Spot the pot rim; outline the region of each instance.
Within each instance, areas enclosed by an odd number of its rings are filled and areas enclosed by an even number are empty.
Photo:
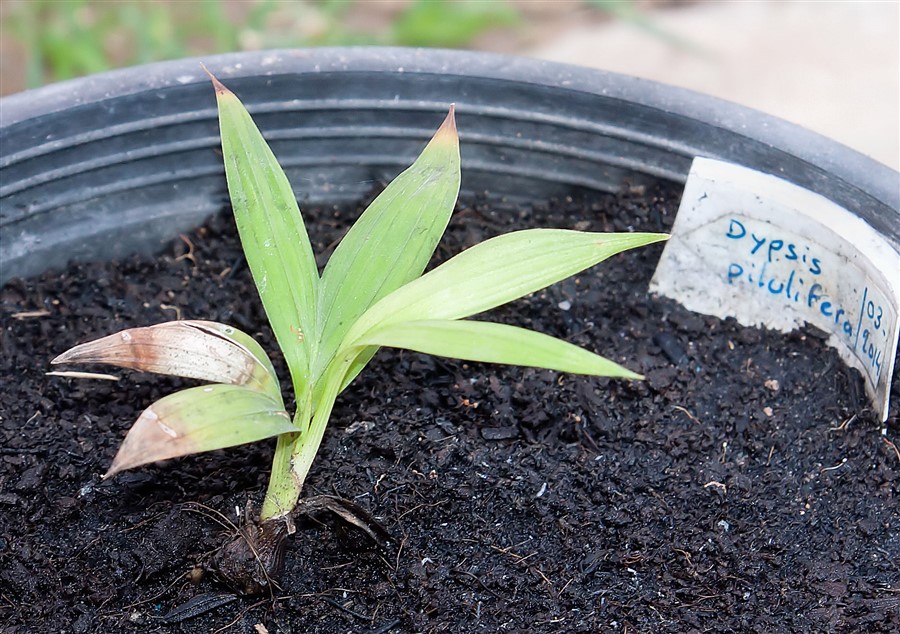
[[[358,72],[399,72],[433,74],[459,74],[545,86],[621,99],[695,119],[784,149],[836,174],[852,174],[867,191],[895,209],[900,207],[900,189],[885,186],[892,177],[897,185],[900,173],[867,155],[804,127],[740,104],[688,89],[614,72],[513,55],[446,49],[367,46],[277,49],[198,56],[129,67],[63,81],[0,98],[0,128],[94,101],[208,80],[201,67],[201,62],[224,78],[269,76],[283,73]],[[452,68],[465,68],[461,74]]]
[[[204,63],[241,96],[256,87],[293,109],[295,102],[280,92],[298,77],[322,77],[321,87],[371,74],[369,85],[383,85],[373,107],[400,112],[441,110],[444,99],[457,100],[457,113],[472,119],[470,163],[463,154],[463,173],[483,172],[491,184],[491,165],[519,171],[519,184],[538,179],[549,182],[568,173],[551,171],[543,161],[558,155],[583,172],[559,183],[598,189],[603,179],[621,188],[621,174],[628,170],[655,179],[683,182],[694,156],[719,158],[781,177],[823,196],[865,219],[900,250],[900,173],[833,140],[762,112],[700,93],[626,75],[522,57],[455,50],[387,47],[349,47],[345,48],[284,49],[214,55],[147,64],[66,81],[0,98],[0,167],[30,159],[36,175],[28,177],[39,184],[80,169],[82,159],[72,152],[80,129],[72,130],[67,113],[89,112],[94,127],[78,138],[90,140],[119,133],[107,124],[108,112],[118,116],[146,94],[157,96],[193,94],[191,121],[214,122],[214,105],[195,102],[209,81],[200,64]],[[33,198],[0,198],[0,224],[13,223],[45,203],[36,192]],[[11,260],[21,257],[34,235],[28,226],[20,231],[24,241],[13,240],[0,251]],[[517,137],[518,127],[507,128],[495,135],[483,134],[499,120],[532,125],[524,144]],[[43,161],[43,154],[54,151],[63,146],[71,155],[61,170]],[[406,151],[390,149],[368,159],[401,166]],[[429,133],[412,127],[395,112],[396,137]],[[667,158],[657,165],[644,154],[629,155],[628,151],[652,152]],[[202,205],[218,205],[219,195],[206,189]],[[353,101],[354,86],[344,86],[338,100]],[[8,171],[1,189],[16,190],[16,182]],[[82,217],[92,218],[99,210],[80,203]],[[620,144],[596,149],[596,141],[605,138]],[[72,239],[57,228],[54,245]],[[52,121],[59,136],[48,136],[44,123]],[[135,159],[130,149],[119,155],[126,161]],[[560,130],[566,130],[565,141],[552,137]],[[142,113],[127,113],[139,125]],[[17,143],[34,143],[20,153]],[[185,206],[198,204],[199,194]],[[406,90],[401,96],[385,91]]]

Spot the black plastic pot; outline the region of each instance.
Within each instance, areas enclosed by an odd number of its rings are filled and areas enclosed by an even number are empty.
[[[385,48],[349,48],[242,53],[154,64],[61,83],[0,99],[0,231],[0,281],[64,266],[70,259],[110,258],[137,251],[156,251],[161,243],[223,208],[227,199],[212,88],[200,65],[201,60],[243,99],[276,152],[302,201],[338,203],[360,198],[377,180],[389,179],[410,163],[452,102],[456,103],[463,151],[463,189],[509,199],[545,199],[583,189],[610,191],[660,180],[683,182],[695,155],[720,158],[776,175],[821,194],[864,218],[896,245],[900,245],[900,174],[839,144],[776,118],[696,93],[615,74],[519,58],[463,52]]]

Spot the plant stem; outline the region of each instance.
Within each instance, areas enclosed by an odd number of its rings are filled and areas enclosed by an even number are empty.
[[[348,355],[337,363],[333,363],[324,376],[324,387],[319,397],[315,399],[309,397],[304,399],[304,404],[295,417],[294,422],[303,431],[293,434],[284,434],[278,437],[269,485],[260,515],[260,521],[263,522],[290,514],[296,506],[301,494],[304,483],[320,445],[336,399],[343,386],[343,380],[351,364],[353,356]],[[318,401],[315,412],[310,411],[312,400]]]
[[[286,515],[292,511],[299,496],[302,484],[294,481],[291,469],[291,457],[295,445],[303,437],[303,433],[291,433],[278,436],[268,487],[260,514],[260,521],[262,522]],[[297,425],[299,416],[295,416],[294,421]]]
[[[298,396],[297,407],[293,421],[299,432],[290,434],[284,434],[278,437],[267,491],[260,514],[260,522],[288,515],[295,507],[303,486],[303,478],[296,480],[291,467],[292,456],[308,433],[312,416],[313,397],[310,389],[305,395],[297,391],[298,382],[294,381],[295,392]]]

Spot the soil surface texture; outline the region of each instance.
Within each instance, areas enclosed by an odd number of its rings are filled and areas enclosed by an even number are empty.
[[[101,367],[66,368],[114,373],[117,382],[45,376],[51,358],[74,344],[122,329],[178,318],[226,321],[258,337],[275,361],[282,383],[287,377],[240,250],[231,216],[224,215],[166,246],[159,257],[80,265],[33,280],[11,282],[0,293],[3,394],[0,404],[0,628],[4,633],[71,632],[411,633],[415,632],[900,632],[900,457],[889,441],[898,437],[899,386],[894,380],[892,416],[884,427],[867,408],[861,381],[813,331],[784,335],[698,315],[646,292],[661,246],[619,255],[589,271],[490,314],[490,318],[543,331],[590,348],[646,375],[644,382],[578,377],[550,371],[468,363],[385,349],[341,397],[308,481],[306,493],[342,496],[370,512],[393,536],[388,549],[368,545],[361,533],[326,516],[301,519],[288,545],[282,591],[269,596],[237,597],[203,567],[262,500],[274,441],[178,459],[101,479],[131,422],[153,401],[194,382]],[[438,262],[483,239],[518,228],[546,226],[592,230],[666,230],[675,216],[677,191],[576,199],[515,211],[478,202],[459,208],[435,258]],[[331,250],[358,211],[308,210],[305,217],[318,254]]]

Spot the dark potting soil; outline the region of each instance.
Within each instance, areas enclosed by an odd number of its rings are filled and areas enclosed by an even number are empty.
[[[482,365],[385,349],[341,398],[307,484],[307,493],[341,495],[370,511],[394,535],[391,549],[367,548],[354,532],[327,519],[301,521],[289,544],[282,590],[273,597],[235,598],[202,566],[262,499],[274,441],[189,457],[101,479],[127,429],[145,406],[191,382],[123,371],[115,382],[46,377],[49,359],[75,343],[126,328],[182,317],[230,322],[259,337],[287,378],[250,280],[230,218],[225,215],[166,247],[158,258],[73,266],[64,273],[8,284],[2,291],[2,402],[0,406],[0,619],[7,634],[30,632],[891,632],[900,630],[900,511],[897,504],[900,457],[886,440],[898,437],[898,381],[887,436],[867,408],[860,379],[812,331],[785,336],[691,313],[646,291],[661,246],[628,253],[493,314],[492,318],[540,330],[591,348],[647,375],[644,382],[577,377],[549,371]],[[523,227],[548,226],[594,230],[665,230],[673,219],[678,193],[669,191],[645,196],[599,197],[510,213],[479,203],[457,211],[439,250],[438,261],[492,235]],[[305,212],[317,253],[332,247],[355,214],[326,210]]]

